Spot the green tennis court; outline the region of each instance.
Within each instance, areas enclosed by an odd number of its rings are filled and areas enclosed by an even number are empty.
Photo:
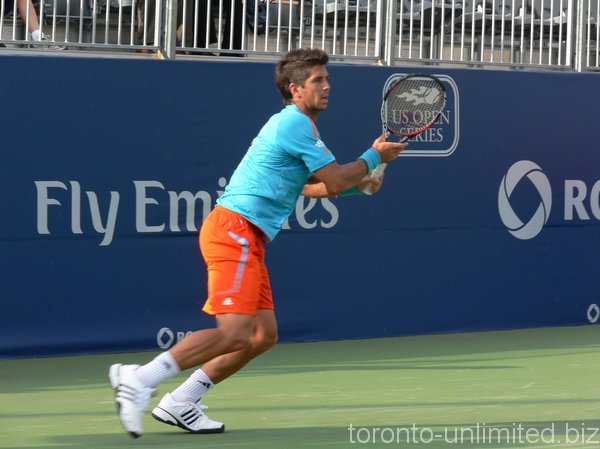
[[[600,326],[585,326],[296,344],[281,344],[211,392],[206,399],[210,417],[227,423],[224,435],[194,435],[156,422],[147,413],[144,437],[133,441],[123,432],[117,418],[107,375],[109,364],[117,362],[146,362],[153,353],[121,354],[13,360],[0,360],[0,448],[119,448],[142,447],[167,448],[267,448],[288,449],[409,446],[442,447],[600,447]],[[164,393],[184,378],[178,377],[162,385],[159,395],[150,402],[152,408]]]

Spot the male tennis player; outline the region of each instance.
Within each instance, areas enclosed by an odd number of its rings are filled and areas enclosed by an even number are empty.
[[[371,179],[368,175],[379,163],[392,161],[406,147],[405,143],[387,142],[382,135],[354,162],[340,165],[322,140],[315,124],[317,116],[328,107],[330,87],[327,69],[328,55],[320,50],[297,49],[289,52],[277,63],[276,82],[286,104],[283,110],[271,117],[261,130],[233,174],[225,192],[202,226],[200,233],[200,248],[208,269],[208,297],[203,311],[216,316],[216,328],[200,330],[189,335],[170,350],[162,353],[144,366],[116,364],[110,367],[109,378],[116,395],[119,417],[126,431],[135,438],[142,435],[142,418],[150,398],[160,383],[186,369],[203,365],[175,390],[166,394],[152,412],[152,416],[162,422],[180,427],[194,433],[215,433],[224,431],[224,424],[207,418],[200,401],[207,391],[245,366],[249,361],[273,346],[277,340],[277,326],[270,283],[265,261],[264,244],[273,240],[301,194],[313,197],[324,197],[357,194],[371,182],[375,192],[380,189],[382,179]]]

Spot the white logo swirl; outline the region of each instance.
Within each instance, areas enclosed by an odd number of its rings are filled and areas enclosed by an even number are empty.
[[[499,188],[498,197],[498,205],[500,217],[503,223],[511,234],[515,237],[522,240],[528,240],[538,235],[548,220],[550,213],[552,202],[552,198],[551,187],[548,179],[536,163],[525,160],[514,163],[503,178]],[[541,202],[532,217],[525,223],[517,216],[510,204],[509,199],[518,183],[525,177],[531,182],[538,192],[540,196]]]
[[[162,349],[167,349],[171,346],[175,339],[175,336],[172,330],[166,327],[162,327],[159,331],[157,335],[157,342],[158,346]]]
[[[592,323],[596,323],[600,317],[600,307],[596,304],[591,304],[588,309],[587,312],[587,317],[589,322]]]

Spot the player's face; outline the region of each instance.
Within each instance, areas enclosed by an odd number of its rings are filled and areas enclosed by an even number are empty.
[[[325,110],[328,105],[330,89],[329,76],[325,66],[319,65],[311,68],[308,77],[302,86],[292,85],[292,91],[294,99],[294,103],[306,114],[314,120],[320,112]]]

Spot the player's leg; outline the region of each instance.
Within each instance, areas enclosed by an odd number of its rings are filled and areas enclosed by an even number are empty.
[[[241,314],[228,314],[217,317],[217,328],[198,331],[189,335],[169,351],[162,353],[144,366],[118,364],[111,366],[109,376],[112,386],[116,391],[116,401],[119,412],[119,417],[125,429],[132,437],[137,438],[143,433],[142,418],[145,409],[158,384],[180,372],[180,370],[199,365],[220,355],[242,349],[247,346],[252,334],[254,317]],[[224,428],[222,423],[212,421],[203,413],[200,405],[193,403],[186,403],[178,406],[179,416],[185,416],[187,420],[171,420],[163,415],[161,421],[180,426],[189,431],[201,433],[222,432]]]
[[[265,282],[264,251],[262,239],[256,228],[239,215],[225,209],[217,208],[203,226],[200,236],[201,250],[208,267],[208,298],[203,310],[217,316],[218,329],[226,331],[222,338],[229,339],[228,351],[214,350],[212,360],[227,354],[244,354],[243,358],[247,358],[240,366],[246,364],[258,347],[263,351],[266,338],[266,326],[262,317],[257,319],[257,310],[268,295],[269,302],[266,307],[273,308],[268,276]],[[174,391],[166,394],[151,414],[158,420],[197,433],[217,432],[223,430],[223,424],[209,419],[202,411],[201,398],[214,385],[211,375],[199,368]],[[182,369],[208,362],[205,357],[211,349],[218,347],[221,343],[218,339],[209,341],[203,337],[203,330],[187,337],[170,351],[172,355]],[[277,332],[273,313],[270,328]],[[253,344],[255,351],[246,349]]]
[[[253,253],[260,253],[262,246],[258,244],[259,237],[254,229],[236,215],[225,210],[220,213],[215,208],[203,225],[200,235],[201,248],[207,264],[209,277],[209,298],[206,309],[217,316],[217,328],[195,331],[169,351],[163,353],[142,367],[134,365],[112,365],[109,374],[111,385],[116,391],[116,400],[122,425],[134,438],[142,435],[142,417],[150,397],[159,383],[190,367],[202,364],[220,355],[245,348],[254,330],[254,316],[256,312],[260,289],[260,270],[256,269]],[[195,411],[201,416],[199,405]],[[188,426],[187,430],[196,431]],[[183,426],[185,422],[177,422]]]
[[[212,383],[216,384],[221,382],[245,366],[249,361],[268,350],[276,344],[278,336],[277,322],[275,318],[273,297],[270,280],[264,257],[264,249],[261,244],[261,251],[257,251],[255,268],[259,281],[259,298],[254,323],[254,330],[247,346],[239,351],[222,355],[204,364],[202,370]]]
[[[200,330],[189,334],[169,351],[179,367],[182,371],[189,368],[197,366],[223,354],[241,350],[248,345],[253,333],[254,317],[250,315],[231,313],[217,316],[217,328]]]
[[[202,368],[195,371],[191,376],[172,392],[166,394],[152,412],[152,416],[159,421],[168,424],[173,425],[194,433],[216,433],[224,431],[224,424],[210,419],[203,411],[204,407],[201,403],[202,397],[217,383],[232,375],[244,366],[251,360],[271,347],[276,343],[277,335],[277,327],[273,310],[259,310],[255,319],[254,331],[247,345],[241,350],[221,355],[205,363]]]
[[[250,339],[249,343],[245,348],[235,352],[222,355],[211,360],[203,365],[202,370],[210,379],[214,384],[218,384],[245,366],[248,362],[269,349],[275,345],[277,341],[277,324],[274,311],[265,309],[257,311],[254,333]]]
[[[218,328],[213,330],[219,331],[221,335],[199,331],[192,333],[171,349],[170,353],[182,369],[199,365],[206,361],[206,357],[216,354],[217,357],[224,353],[242,351],[247,347],[252,334],[254,317],[241,314],[227,314],[217,316]],[[152,416],[159,421],[171,425],[176,426],[193,433],[219,433],[224,431],[224,424],[210,419],[204,412],[205,407],[200,404],[200,398],[212,386],[212,382],[201,370],[197,370],[179,387],[172,393],[167,393],[152,411]]]

